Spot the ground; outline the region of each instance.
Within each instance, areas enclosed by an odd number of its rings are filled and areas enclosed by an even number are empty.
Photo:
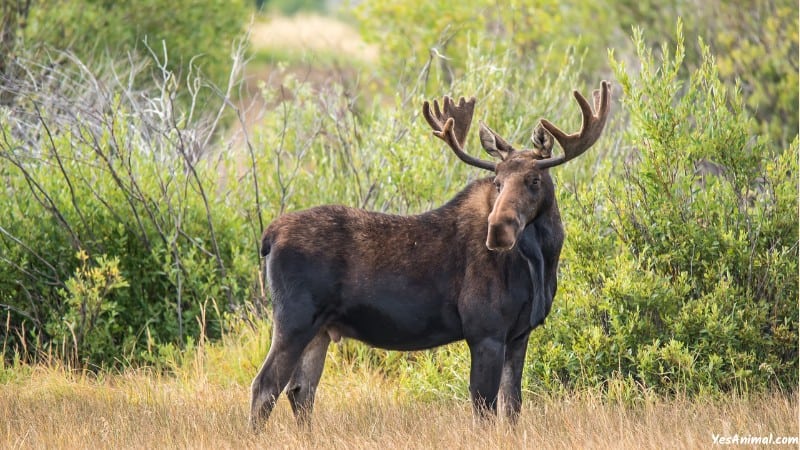
[[[411,398],[390,381],[366,370],[324,375],[310,431],[297,428],[287,401],[283,396],[263,433],[254,436],[247,427],[248,385],[212,383],[200,373],[187,378],[166,376],[140,371],[100,377],[58,369],[37,368],[25,377],[0,386],[0,448],[323,448],[327,449],[504,448],[577,448],[622,449],[699,448],[712,447],[715,439],[798,435],[796,395],[775,394],[751,398],[689,399],[681,397],[625,405],[604,401],[595,395],[577,394],[559,398],[536,398],[527,392],[521,420],[515,428],[505,423],[474,425],[468,402],[460,400],[422,401]]]

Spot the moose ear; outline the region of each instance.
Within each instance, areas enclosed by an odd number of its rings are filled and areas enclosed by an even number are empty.
[[[534,130],[531,136],[531,138],[534,148],[531,150],[538,159],[544,159],[552,157],[552,150],[554,143],[554,137],[540,122]]]
[[[480,123],[479,135],[482,147],[491,155],[505,161],[512,153],[516,152],[516,149],[490,128],[485,123],[481,122]]]

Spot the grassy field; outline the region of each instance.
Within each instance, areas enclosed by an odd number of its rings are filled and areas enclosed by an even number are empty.
[[[166,376],[140,371],[100,377],[54,368],[37,367],[25,369],[23,374],[0,386],[0,448],[340,448],[676,448],[698,448],[712,446],[714,434],[725,436],[798,436],[798,405],[796,396],[770,395],[748,399],[700,400],[675,399],[651,401],[635,407],[610,404],[593,395],[533,399],[528,394],[520,422],[514,429],[503,423],[474,425],[467,402],[459,401],[420,402],[410,398],[390,381],[372,373],[357,370],[347,374],[325,374],[319,394],[312,431],[299,430],[295,424],[287,401],[282,397],[263,434],[255,436],[247,430],[248,386],[212,382],[201,374],[190,376]]]

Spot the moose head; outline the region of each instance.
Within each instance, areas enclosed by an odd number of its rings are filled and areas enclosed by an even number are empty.
[[[554,196],[552,183],[543,183],[542,180],[549,168],[560,165],[581,155],[595,143],[602,133],[610,110],[610,84],[604,80],[599,90],[593,91],[594,109],[577,90],[573,92],[582,112],[582,125],[579,131],[569,135],[546,119],[541,119],[531,137],[533,148],[518,150],[483,122],[480,123],[480,141],[487,153],[501,161],[495,162],[482,160],[468,155],[463,148],[471,124],[475,102],[475,97],[467,101],[462,97],[457,103],[448,97],[444,97],[441,109],[438,101],[434,101],[432,110],[430,103],[426,101],[423,106],[423,115],[432,128],[435,136],[445,141],[459,158],[467,164],[496,173],[493,181],[497,192],[492,210],[488,217],[487,248],[494,251],[507,251],[513,249],[522,231],[536,216],[541,207],[551,201]],[[565,154],[557,157],[551,157],[554,138],[561,146]]]

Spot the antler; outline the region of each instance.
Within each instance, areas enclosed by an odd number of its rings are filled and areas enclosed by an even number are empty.
[[[599,138],[603,130],[610,111],[611,95],[611,87],[607,81],[602,81],[600,90],[593,90],[594,111],[587,101],[577,90],[573,92],[582,112],[582,126],[579,132],[571,134],[567,134],[546,119],[540,119],[540,123],[559,143],[564,151],[564,155],[554,158],[543,159],[537,162],[537,166],[542,169],[557,166],[577,157],[590,148]]]
[[[443,99],[442,109],[440,109],[438,101],[434,100],[432,112],[429,101],[425,101],[423,105],[423,115],[433,130],[435,136],[445,141],[462,161],[470,165],[487,170],[494,171],[496,167],[495,163],[478,159],[467,154],[463,149],[471,123],[474,110],[475,98],[471,98],[467,101],[462,96],[456,104],[450,97],[446,96]]]

